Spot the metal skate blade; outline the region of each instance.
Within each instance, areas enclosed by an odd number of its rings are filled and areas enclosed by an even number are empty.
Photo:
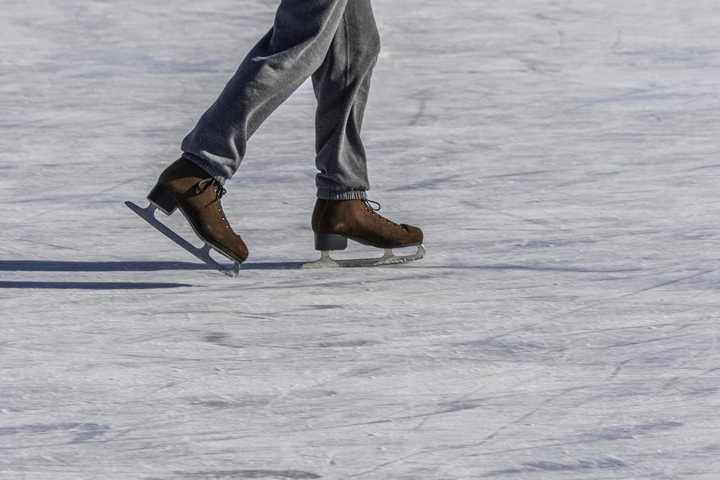
[[[222,254],[219,250],[206,243],[202,248],[198,248],[193,245],[161,222],[155,216],[156,207],[152,203],[145,208],[140,207],[132,202],[128,201],[124,204],[131,210],[165,236],[179,246],[212,268],[217,270],[231,277],[235,277],[239,275],[239,265],[236,261],[231,265],[223,265],[215,261],[210,255],[211,248]]]
[[[306,263],[301,268],[308,269],[339,268],[358,267],[372,267],[396,265],[412,262],[424,258],[426,251],[423,245],[418,245],[416,253],[408,255],[395,255],[391,249],[386,249],[384,255],[378,258],[339,259],[333,259],[328,251],[322,251],[320,260]]]

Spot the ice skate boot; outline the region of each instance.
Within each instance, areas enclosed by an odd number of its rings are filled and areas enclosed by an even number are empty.
[[[148,195],[149,206],[143,209],[130,202],[126,202],[127,206],[166,236],[195,256],[212,267],[229,274],[237,274],[239,265],[248,258],[248,249],[241,237],[235,233],[226,218],[221,203],[221,198],[226,192],[222,185],[201,168],[187,159],[181,158],[166,169],[160,176],[156,185]],[[205,243],[204,247],[198,249],[156,219],[154,213],[157,208],[168,216],[178,210],[182,213],[198,237]],[[218,264],[209,254],[212,248],[236,263],[230,267]]]
[[[378,213],[380,207],[378,203],[365,200],[329,200],[317,199],[312,219],[312,228],[315,235],[315,249],[321,252],[321,260],[303,265],[307,268],[379,266],[406,263],[424,258],[423,235],[422,229],[412,226],[393,222]],[[331,251],[343,250],[347,249],[348,239],[356,242],[385,250],[385,254],[379,258],[340,260],[333,259],[330,255]],[[402,256],[394,255],[393,248],[418,247],[414,254]]]

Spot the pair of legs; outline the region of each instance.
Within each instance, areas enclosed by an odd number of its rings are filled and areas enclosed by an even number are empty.
[[[227,220],[220,201],[226,190],[221,185],[235,174],[245,155],[247,142],[264,120],[308,78],[312,77],[318,103],[316,120],[317,166],[319,172],[316,178],[318,196],[312,217],[312,227],[315,237],[315,248],[323,252],[322,266],[328,264],[330,250],[344,250],[349,240],[384,249],[418,246],[418,253],[407,257],[396,257],[387,253],[379,262],[383,264],[404,262],[422,258],[423,233],[419,228],[393,222],[377,213],[365,197],[369,187],[365,153],[360,136],[372,73],[379,51],[379,37],[369,0],[281,0],[272,29],[265,35],[244,60],[217,100],[183,141],[183,157],[164,170],[148,197],[151,207],[133,210],[168,236],[167,228],[154,219],[155,207],[169,215],[179,209],[209,250],[199,250],[184,242],[174,241],[208,263],[210,247],[239,263],[248,259],[249,249]]]
[[[316,165],[319,172],[316,178],[318,198],[328,200],[364,199],[369,186],[365,152],[360,135],[372,74],[380,49],[379,35],[369,0],[282,0],[271,29],[248,54],[217,100],[202,117],[182,143],[183,156],[206,171],[221,183],[233,176],[238,169],[245,155],[247,142],[264,120],[311,76],[317,98],[316,129]]]

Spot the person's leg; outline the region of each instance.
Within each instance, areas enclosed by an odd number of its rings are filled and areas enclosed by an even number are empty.
[[[325,59],[338,27],[342,22],[348,0],[282,0],[275,18],[274,26],[252,50],[245,59],[218,99],[203,116],[182,143],[184,157],[201,167],[222,183],[236,172],[245,154],[247,141],[267,117],[319,68]]]
[[[315,238],[315,248],[324,253],[319,265],[338,265],[329,256],[330,251],[347,249],[348,239],[378,248],[389,249],[418,246],[416,254],[402,257],[386,254],[377,264],[404,263],[422,258],[424,254],[423,242],[424,234],[420,228],[405,224],[398,224],[379,214],[365,196],[369,187],[365,152],[360,135],[373,71],[380,49],[379,35],[369,0],[350,0],[327,57],[320,68],[312,77],[318,102],[316,123],[317,141],[317,166],[320,171],[316,178],[318,193],[311,223]],[[344,264],[367,265],[366,259]]]
[[[316,115],[316,145],[317,151],[316,164],[319,172],[316,178],[318,198],[330,200],[364,199],[369,186],[366,163],[366,156],[360,134],[371,81],[372,72],[380,50],[380,40],[371,5],[370,0],[349,0],[343,16],[324,62],[312,77],[318,104]]]

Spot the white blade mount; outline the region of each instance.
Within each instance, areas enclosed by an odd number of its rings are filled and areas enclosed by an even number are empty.
[[[210,251],[214,248],[207,243],[201,248],[196,247],[158,220],[155,216],[156,207],[151,204],[147,208],[142,208],[135,204],[129,201],[124,204],[149,224],[176,244],[212,268],[217,270],[231,277],[236,277],[239,273],[239,264],[235,262],[231,265],[224,265],[217,262],[210,255]]]
[[[426,252],[423,245],[419,245],[416,252],[413,254],[401,256],[394,254],[392,249],[386,249],[384,255],[378,258],[340,259],[333,259],[330,255],[330,251],[322,251],[320,259],[316,261],[307,263],[303,265],[304,269],[335,268],[352,267],[373,267],[403,264],[419,260],[423,258]]]

